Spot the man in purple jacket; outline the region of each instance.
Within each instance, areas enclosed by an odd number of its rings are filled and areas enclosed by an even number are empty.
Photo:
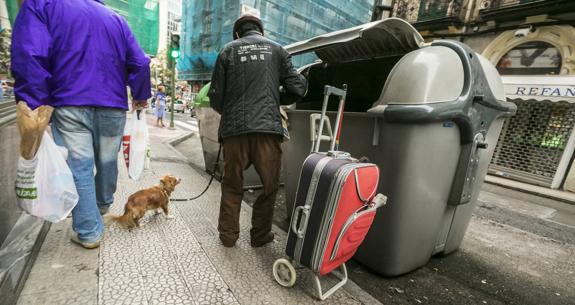
[[[120,16],[106,7],[101,0],[25,0],[14,25],[12,47],[12,72],[15,79],[15,93],[17,101],[25,101],[32,109],[42,105],[49,105],[55,108],[52,120],[52,130],[56,143],[69,149],[68,162],[73,174],[80,199],[73,211],[73,228],[77,235],[72,237],[72,241],[86,248],[97,248],[104,233],[102,216],[112,204],[117,182],[117,159],[128,108],[126,84],[130,86],[135,106],[142,107],[151,95],[149,60],[136,41],[126,21]]]

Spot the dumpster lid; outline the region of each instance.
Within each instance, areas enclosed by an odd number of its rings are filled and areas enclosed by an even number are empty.
[[[407,22],[398,18],[390,18],[365,24],[355,27],[324,34],[307,40],[294,43],[284,47],[291,55],[295,55],[314,51],[319,58],[324,62],[345,62],[363,59],[386,57],[405,54],[421,47],[424,41],[421,35]]]

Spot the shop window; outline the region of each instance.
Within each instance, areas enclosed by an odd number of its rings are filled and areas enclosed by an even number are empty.
[[[556,75],[560,74],[562,61],[561,54],[556,47],[548,43],[540,41],[534,41],[522,44],[508,51],[499,61],[497,65],[497,69],[501,75]]]

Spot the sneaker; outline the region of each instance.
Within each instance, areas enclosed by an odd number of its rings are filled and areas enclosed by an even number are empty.
[[[99,247],[100,245],[100,240],[93,242],[84,242],[80,240],[77,236],[78,235],[74,235],[70,238],[72,242],[81,246],[86,249],[95,249]]]
[[[255,248],[261,247],[269,243],[274,241],[274,234],[273,232],[269,232],[267,236],[264,239],[260,240],[256,240],[252,239],[251,242],[251,246]]]

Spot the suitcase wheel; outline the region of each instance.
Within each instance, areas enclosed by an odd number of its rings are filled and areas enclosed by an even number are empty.
[[[276,281],[282,286],[287,287],[291,287],[295,284],[296,278],[296,273],[295,269],[291,263],[286,259],[282,258],[275,261],[273,265],[273,275]]]

